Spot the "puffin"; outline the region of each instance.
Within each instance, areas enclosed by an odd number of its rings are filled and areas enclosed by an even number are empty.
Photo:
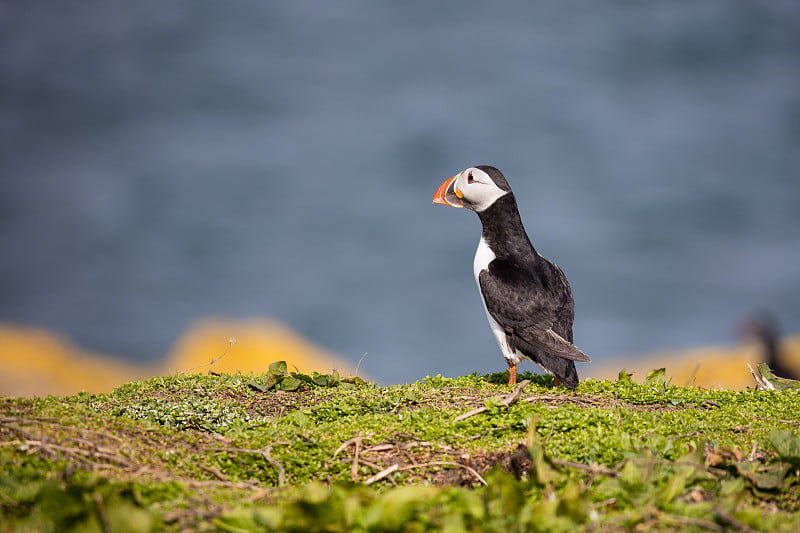
[[[503,174],[494,166],[481,165],[467,168],[443,182],[433,195],[432,203],[473,210],[482,222],[482,233],[473,263],[473,271],[491,329],[508,366],[510,386],[516,383],[518,362],[527,358],[556,377],[556,386],[562,385],[573,390],[580,382],[574,362],[591,362],[590,358],[573,344],[574,301],[569,283],[559,267],[538,253],[527,235],[520,216],[515,196]]]
[[[773,373],[780,378],[794,380],[800,380],[800,374],[786,360],[785,354],[781,349],[779,328],[777,319],[769,313],[763,312],[740,323],[739,329],[743,336],[756,339],[761,345],[765,361]]]

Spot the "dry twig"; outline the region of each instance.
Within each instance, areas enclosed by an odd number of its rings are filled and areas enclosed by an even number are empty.
[[[612,477],[617,477],[619,474],[618,469],[611,469],[602,465],[591,464],[591,465],[582,463],[551,458],[552,462],[557,465],[583,470],[592,474],[600,474]]]
[[[213,466],[198,465],[204,471],[208,472],[221,481],[229,481],[229,478],[217,468]]]
[[[112,529],[111,525],[104,503],[103,496],[98,492],[93,493],[93,498],[97,512],[98,517],[102,528],[103,533],[112,533]]]
[[[751,365],[747,363],[748,370],[752,375],[756,382],[758,390],[774,390],[775,388],[772,383],[771,383],[757,372],[757,371],[753,369]]]
[[[351,468],[351,477],[354,482],[358,482],[358,468],[359,458],[363,441],[363,436],[359,435],[346,441],[336,449],[332,457],[335,457],[347,448],[352,445],[355,447],[354,455]]]
[[[518,400],[523,390],[530,382],[530,380],[523,380],[522,382],[518,383],[513,391],[502,399],[501,404],[507,408]],[[485,406],[483,406],[457,416],[453,421],[460,421],[483,412],[489,409]]]
[[[187,370],[184,370],[178,373],[180,375],[187,374],[195,370],[208,366],[210,366],[216,363],[225,356],[229,352],[233,345],[238,344],[238,339],[234,337],[230,337],[228,343],[228,345],[224,352],[215,358],[214,358],[208,363],[191,368]]]
[[[272,466],[278,471],[278,487],[283,486],[285,479],[285,470],[283,466],[271,456],[271,450],[273,445],[282,444],[289,444],[284,442],[279,442],[267,446],[261,449],[226,448],[209,448],[208,451],[240,453],[248,453],[260,455]]]
[[[127,461],[116,454],[98,449],[89,450],[50,443],[43,440],[35,439],[22,439],[14,441],[8,441],[0,442],[0,446],[21,446],[30,447],[26,451],[31,454],[41,451],[47,455],[55,456],[54,451],[61,452],[68,457],[83,463],[89,463],[91,459],[101,459],[107,462],[113,462],[124,468],[130,468],[132,464]],[[95,462],[93,466],[99,466]]]
[[[399,469],[399,465],[395,463],[384,469],[379,472],[365,481],[365,485],[370,485],[380,480]]]
[[[487,485],[487,483],[483,477],[473,468],[460,463],[447,461],[435,461],[431,462],[402,466],[396,464],[391,465],[365,481],[366,486],[380,480],[392,473],[396,471],[404,471],[419,468],[424,468],[436,466],[448,466],[462,468],[468,471],[483,485]]]
[[[14,426],[8,424],[21,424],[25,425],[30,424],[46,424],[52,427],[69,431],[73,431],[82,434],[90,434],[105,437],[120,442],[123,440],[114,435],[104,432],[71,426],[63,425],[52,420],[41,417],[29,417],[27,418],[11,416],[0,418],[0,424],[14,430],[20,430]]]
[[[360,358],[356,366],[354,377],[358,377],[359,372],[361,364],[365,358],[368,354],[368,352],[364,352],[362,356]]]

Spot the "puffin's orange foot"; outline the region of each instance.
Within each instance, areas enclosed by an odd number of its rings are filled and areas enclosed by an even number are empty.
[[[508,385],[514,385],[516,384],[517,374],[517,365],[510,365],[508,370],[509,372],[509,378]]]

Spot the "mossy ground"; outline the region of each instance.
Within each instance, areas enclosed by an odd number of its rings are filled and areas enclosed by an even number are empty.
[[[800,391],[715,391],[671,386],[662,374],[655,373],[644,383],[636,383],[623,373],[618,381],[585,381],[574,391],[553,387],[548,377],[526,375],[532,382],[508,408],[497,400],[510,392],[503,375],[428,378],[412,384],[383,387],[320,377],[276,387],[272,375],[185,375],[162,377],[127,384],[108,394],[25,399],[0,397],[0,531],[294,530],[299,531],[468,531],[683,530],[800,531]],[[483,405],[484,412],[457,422],[456,416]]]

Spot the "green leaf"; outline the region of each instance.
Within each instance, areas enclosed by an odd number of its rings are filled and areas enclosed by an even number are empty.
[[[305,502],[313,504],[319,504],[328,500],[332,494],[330,487],[320,482],[312,481],[303,488],[303,492],[301,496],[302,500]]]
[[[776,429],[769,432],[768,437],[771,443],[782,458],[790,459],[796,462],[800,462],[800,437],[792,431]]]
[[[767,363],[762,362],[757,365],[757,371],[760,376],[777,390],[782,391],[800,388],[800,381],[780,377],[775,375]]]
[[[450,493],[453,503],[453,507],[460,513],[467,517],[477,520],[483,520],[486,515],[486,507],[484,503],[483,495],[473,490],[451,490]]]
[[[255,514],[253,510],[249,509],[238,509],[238,510],[226,512],[224,515],[214,520],[214,525],[223,531],[230,533],[249,533],[261,530],[255,520]]]
[[[270,364],[268,371],[271,374],[282,376],[287,376],[288,374],[286,361],[277,361]]]
[[[572,524],[581,524],[587,521],[591,509],[588,495],[583,486],[573,480],[566,487],[561,495],[557,510],[558,515],[563,518],[568,518]]]
[[[320,387],[328,387],[330,383],[330,375],[320,374],[315,372],[312,379],[312,383]]]
[[[554,482],[561,478],[561,475],[549,459],[545,454],[544,447],[538,435],[536,428],[538,421],[538,414],[530,420],[527,435],[527,445],[531,460],[531,471],[533,478],[540,486],[544,486]]]
[[[276,385],[277,389],[285,391],[295,391],[301,387],[302,381],[296,377],[292,376],[287,376]]]
[[[373,503],[365,514],[365,525],[368,530],[389,531],[402,531],[413,517],[415,513],[429,506],[433,498],[441,490],[435,487],[419,486],[404,486],[398,487],[386,493]]]
[[[632,461],[627,461],[620,472],[619,479],[628,486],[636,486],[642,484],[642,470]]]
[[[486,408],[488,413],[492,414],[496,414],[506,407],[502,402],[503,398],[501,397],[489,397],[484,400],[484,404]]]
[[[738,461],[734,463],[740,475],[749,480],[755,487],[765,490],[772,490],[780,488],[786,475],[791,468],[791,464],[781,462],[764,465],[760,463],[745,461]]]
[[[279,384],[288,376],[287,365],[285,361],[277,361],[270,364],[268,371],[265,377],[265,387],[268,391],[274,388],[280,390]]]
[[[307,414],[300,410],[296,410],[284,416],[284,419],[288,421],[293,423],[301,428],[309,427],[311,419]]]
[[[662,490],[660,496],[662,503],[666,504],[671,502],[677,497],[683,494],[686,488],[686,482],[691,472],[684,468],[683,470],[668,476],[665,485]]]
[[[632,382],[632,373],[627,372],[627,370],[623,368],[619,371],[617,379],[618,382],[628,382],[628,383]]]
[[[417,404],[421,399],[420,395],[416,391],[410,390],[404,394],[403,399],[406,403]]]
[[[490,515],[497,517],[514,517],[518,515],[525,503],[524,486],[516,480],[514,476],[507,472],[500,465],[495,465],[486,476],[487,484],[485,498],[487,510]]]
[[[249,387],[258,391],[262,392],[266,392],[270,389],[269,388],[265,386],[260,384],[256,381],[252,379],[247,382],[248,387]]]
[[[648,372],[645,379],[644,384],[649,385],[660,385],[662,386],[667,384],[666,372],[665,368],[658,368],[660,369],[655,369]]]
[[[265,383],[264,387],[267,391],[274,389],[279,382],[283,379],[283,376],[275,373],[268,373],[265,377]]]
[[[316,386],[315,379],[311,376],[302,373],[296,372],[292,372],[290,377],[293,377],[312,386]],[[317,375],[316,371],[314,374]]]
[[[130,533],[145,533],[153,530],[155,523],[154,517],[147,511],[134,504],[126,498],[115,496],[107,499],[104,503],[105,508],[111,529],[109,530]]]

